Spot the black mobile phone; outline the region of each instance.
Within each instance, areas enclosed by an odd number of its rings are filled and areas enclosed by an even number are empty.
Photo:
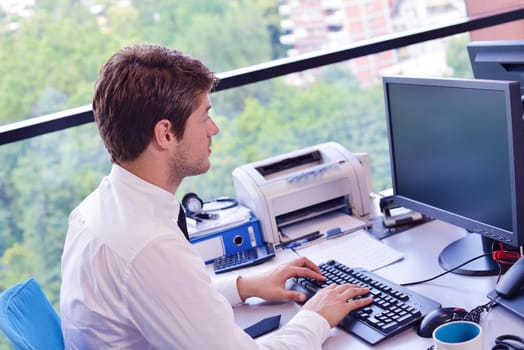
[[[272,331],[278,328],[280,324],[281,315],[274,316],[268,317],[244,329],[245,332],[249,334],[252,338],[256,338]]]

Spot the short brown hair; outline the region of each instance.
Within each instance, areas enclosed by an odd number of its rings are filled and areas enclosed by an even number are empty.
[[[100,70],[99,78],[96,84],[92,107],[95,119],[101,136],[113,162],[117,163],[135,160],[145,149],[151,140],[155,124],[162,119],[169,119],[173,125],[172,131],[177,139],[183,137],[186,121],[198,105],[197,96],[204,92],[209,92],[217,85],[218,79],[203,63],[180,52],[157,45],[142,44],[124,48],[114,54]]]

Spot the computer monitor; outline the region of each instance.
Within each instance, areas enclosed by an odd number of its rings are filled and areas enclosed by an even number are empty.
[[[463,239],[453,242],[440,253],[439,262],[444,269],[449,270],[472,258],[493,250],[493,243],[502,242],[508,247],[521,247],[524,243],[524,124],[518,83],[505,81],[443,78],[383,77],[392,177],[393,203],[463,228],[468,232]],[[488,255],[453,272],[469,275],[488,275],[498,273],[500,268]]]
[[[518,81],[520,84],[520,90],[521,100],[524,106],[524,40],[505,40],[501,41],[484,41],[472,42],[467,45],[468,52],[473,73],[475,78],[480,79]]]

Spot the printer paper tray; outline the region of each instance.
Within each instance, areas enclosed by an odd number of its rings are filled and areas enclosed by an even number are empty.
[[[334,211],[329,213],[306,220],[301,221],[293,225],[289,225],[284,228],[281,228],[282,238],[284,240],[295,240],[317,231],[324,235],[326,235],[329,230],[336,229],[340,229],[341,232],[349,233],[366,227],[366,222],[354,217],[341,212]]]
[[[283,228],[287,226],[328,213],[334,211],[343,211],[342,208],[347,210],[343,210],[348,214],[351,215],[351,213],[347,201],[344,197],[340,197],[328,201],[317,204],[313,206],[308,207],[278,216],[276,218],[276,222],[279,228]]]

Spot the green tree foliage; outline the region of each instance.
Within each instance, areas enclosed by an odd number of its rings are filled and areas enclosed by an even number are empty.
[[[231,6],[225,13],[197,13],[192,15],[191,20],[183,35],[173,38],[172,45],[185,51],[207,63],[213,71],[220,72],[247,66],[251,64],[270,60],[271,56],[270,38],[263,18],[253,2],[246,2],[244,6]],[[231,37],[237,39],[232,41]]]
[[[9,207],[13,214],[8,218],[15,231],[20,233],[20,239],[16,239],[14,244],[18,244],[24,249],[36,255],[36,257],[20,255],[20,259],[32,257],[25,265],[32,265],[31,274],[38,276],[40,281],[50,292],[50,300],[56,304],[60,285],[60,260],[69,213],[96,185],[102,176],[109,168],[106,157],[100,157],[102,146],[96,135],[96,125],[92,124],[73,129],[42,136],[25,142],[28,147],[17,159],[16,166],[12,169],[10,181],[15,195],[9,198]],[[8,285],[11,281],[8,275],[0,274],[0,287]]]
[[[352,152],[369,152],[377,169],[387,167],[388,156],[382,91],[380,86],[365,90],[356,88],[355,79],[348,73],[338,73],[338,83],[323,80],[305,88],[296,88],[281,82],[274,85],[272,97],[264,107],[257,99],[249,100],[242,114],[236,119],[234,128],[237,132],[235,139],[238,145],[240,161],[249,162],[323,142],[336,141]],[[376,182],[382,190],[388,182],[389,175],[378,172],[383,178],[376,177]]]
[[[446,55],[446,60],[447,64],[452,70],[452,76],[456,77],[469,78],[473,77],[471,66],[468,54],[466,47],[469,41],[469,34],[462,34],[451,37],[448,41],[447,39],[448,47]]]
[[[38,262],[39,258],[35,253],[23,247],[18,243],[13,243],[4,253],[0,260],[0,264],[6,268],[2,268],[2,279],[0,282],[0,288],[3,290],[14,284],[19,282],[33,275],[37,272],[35,268]]]
[[[95,18],[83,6],[73,8],[62,17],[40,8],[36,9],[31,17],[20,21],[18,30],[9,33],[0,37],[1,54],[0,74],[8,79],[0,80],[1,89],[7,93],[0,95],[0,122],[4,123],[11,122],[29,117],[42,115],[59,110],[78,106],[80,101],[84,104],[89,101],[86,87],[88,83],[91,88],[101,63],[106,58],[108,50],[116,48],[116,44],[110,45],[111,40],[107,40],[98,27]]]
[[[262,11],[271,42],[272,53],[271,58],[274,59],[285,57],[287,56],[287,51],[290,47],[281,43],[280,38],[284,31],[282,29],[280,24],[281,18],[274,0],[258,0],[258,6]]]

